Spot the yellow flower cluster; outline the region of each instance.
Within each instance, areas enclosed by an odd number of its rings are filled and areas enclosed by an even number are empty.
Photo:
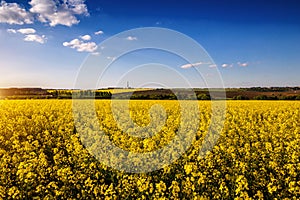
[[[180,104],[176,101],[130,101],[129,108],[130,119],[122,113],[118,113],[118,106],[123,106],[121,101],[117,102],[115,111],[110,109],[111,101],[107,100],[99,100],[95,101],[97,120],[86,121],[81,131],[87,131],[86,137],[80,137],[79,130],[74,121],[71,100],[35,100],[13,101],[2,100],[0,106],[0,199],[182,199],[297,199],[300,195],[300,101],[228,101],[224,126],[216,145],[205,157],[199,156],[199,151],[210,124],[211,112],[211,101],[199,101],[199,124],[188,124],[192,127],[196,127],[197,132],[190,148],[176,161],[162,169],[147,173],[138,174],[122,172],[105,165],[91,155],[83,143],[91,148],[96,148],[97,142],[102,140],[94,129],[98,126],[109,138],[115,145],[127,151],[141,153],[146,153],[165,147],[177,135],[182,121],[188,122],[189,118],[180,112]],[[123,159],[113,154],[110,162]],[[138,129],[131,124],[130,120],[144,129]],[[140,132],[148,135],[141,137],[134,136]],[[162,161],[167,158],[162,155],[156,162]],[[82,116],[86,113],[77,113]],[[125,157],[124,162],[119,164],[126,164]],[[143,165],[148,166],[146,161]]]

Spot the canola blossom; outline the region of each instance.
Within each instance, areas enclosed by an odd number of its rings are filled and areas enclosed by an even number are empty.
[[[133,123],[128,122],[129,118],[110,109],[111,100],[95,100],[96,120],[92,119],[82,126],[77,126],[78,121],[74,120],[71,100],[20,100],[12,101],[2,100],[0,106],[0,199],[276,199],[297,199],[300,195],[300,101],[227,101],[226,116],[224,126],[216,143],[212,150],[201,156],[203,141],[207,134],[211,121],[211,101],[199,101],[197,121],[190,120],[194,117],[182,114],[178,101],[167,101],[151,100],[147,101],[131,100],[129,104],[129,116]],[[158,154],[156,161],[161,162],[174,156],[174,161],[160,169],[146,173],[127,173],[113,168],[98,157],[99,151],[108,151],[108,149],[99,149],[99,145],[102,141],[98,134],[97,129],[103,131],[112,143],[120,148],[133,153],[148,153],[167,146],[178,135],[183,121],[188,126],[195,127],[196,133],[183,132],[188,137],[194,134],[191,140],[191,145],[186,148],[185,143],[177,145],[171,154]],[[127,159],[122,159],[122,155],[115,152],[109,156],[109,161],[118,165],[126,165]],[[138,168],[142,166],[151,167],[147,157],[143,160],[138,160],[134,167]],[[79,112],[77,117],[87,117],[84,112]],[[183,148],[185,152],[178,157]],[[160,120],[150,121],[153,117]],[[122,106],[121,100],[117,106]],[[137,124],[141,129],[132,125]]]

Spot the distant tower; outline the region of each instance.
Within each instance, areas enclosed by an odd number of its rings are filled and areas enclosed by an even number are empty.
[[[127,81],[127,88],[130,88],[129,83],[129,81]]]

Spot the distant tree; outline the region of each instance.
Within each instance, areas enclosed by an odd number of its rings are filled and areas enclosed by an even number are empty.
[[[200,100],[210,100],[211,99],[210,96],[204,93],[201,93],[197,94],[197,99]]]
[[[112,97],[112,93],[109,91],[96,91],[95,94],[95,98],[98,99],[110,99]]]
[[[252,99],[259,100],[266,100],[269,98],[265,95],[259,95],[257,96],[256,96]]]
[[[296,100],[297,96],[283,96],[279,99],[284,100]]]
[[[276,100],[280,99],[276,96],[271,96],[267,98],[270,100]]]
[[[231,99],[236,100],[248,100],[249,98],[245,96],[239,95],[237,96],[235,96]]]
[[[58,92],[59,91],[55,90],[51,92],[52,96],[55,98],[59,97],[58,96]]]

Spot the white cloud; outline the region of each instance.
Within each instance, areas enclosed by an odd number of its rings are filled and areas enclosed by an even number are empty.
[[[33,42],[37,42],[43,44],[46,42],[46,38],[45,35],[40,36],[35,34],[28,34],[30,35],[25,35],[24,40],[25,41]]]
[[[105,33],[101,30],[98,31],[94,33],[96,35],[100,35]]]
[[[212,64],[208,66],[211,68],[216,68],[218,66],[216,64]]]
[[[131,41],[137,40],[137,37],[131,36],[129,36],[125,39]]]
[[[28,3],[33,7],[28,10],[32,13],[37,14],[37,19],[41,22],[45,23],[49,23],[50,26],[55,26],[61,24],[59,25],[71,26],[79,23],[79,20],[74,16],[77,15],[88,15],[88,13],[86,5],[84,4],[84,0],[63,0],[63,3],[59,3],[59,1],[49,0],[32,0]]]
[[[94,52],[90,54],[97,56],[100,55],[100,52]]]
[[[24,34],[32,34],[36,33],[36,30],[32,28],[25,28],[21,29],[18,29],[17,32]]]
[[[61,25],[70,26],[74,25],[79,23],[79,21],[76,17],[76,15],[88,15],[87,5],[83,2],[86,0],[32,0],[28,3],[32,6],[31,7],[28,12],[17,3],[6,3],[5,1],[1,1],[0,8],[0,23],[17,24],[21,25],[25,24],[29,24],[33,23],[34,19],[35,19],[43,23],[47,23],[51,26]]]
[[[33,34],[36,33],[36,30],[32,28],[24,28],[22,29],[17,29],[19,30],[11,29],[7,29],[8,34],[9,33],[12,33],[17,34],[15,33],[20,33],[25,35],[23,40],[29,42],[37,42],[43,44],[45,43],[47,39],[45,35],[39,36],[41,35]]]
[[[83,35],[85,36],[80,36],[81,39],[86,40],[86,41],[91,40],[91,36],[89,35]]]
[[[0,23],[16,24],[21,25],[25,24],[29,24],[33,23],[33,19],[32,14],[28,12],[23,8],[22,8],[16,3],[6,3],[5,1],[1,1],[0,6]]]
[[[19,30],[11,29],[7,29],[7,32],[10,33],[17,33],[18,32],[22,34],[32,34],[36,33],[36,30],[32,28],[25,28],[21,29],[17,29]]]
[[[63,46],[72,46],[80,44],[80,40],[78,39],[74,39],[69,42],[65,42],[64,41]]]
[[[225,63],[220,66],[224,68],[229,68],[233,67],[233,64],[229,64]]]
[[[191,63],[193,64],[189,63],[191,64],[186,64],[181,66],[182,69],[188,69],[186,68],[196,67],[202,65],[210,64],[211,63],[198,62],[196,63]]]
[[[65,42],[64,41],[63,46],[69,47],[75,49],[79,52],[95,52],[97,50],[98,46],[97,47],[96,43],[92,42],[85,42],[81,40],[77,39],[74,39],[69,42]]]
[[[116,60],[116,57],[108,56],[107,55],[107,59],[112,60],[112,61]]]
[[[237,62],[238,66],[242,67],[246,67],[250,64],[249,63],[245,62],[244,63],[238,62],[238,64]]]
[[[236,64],[240,67],[248,67],[249,65],[249,63],[247,62],[237,62]],[[233,64],[224,63],[221,65],[221,67],[226,68],[231,68],[235,65],[232,63]]]
[[[10,33],[16,33],[18,32],[14,29],[7,29],[7,32]]]

